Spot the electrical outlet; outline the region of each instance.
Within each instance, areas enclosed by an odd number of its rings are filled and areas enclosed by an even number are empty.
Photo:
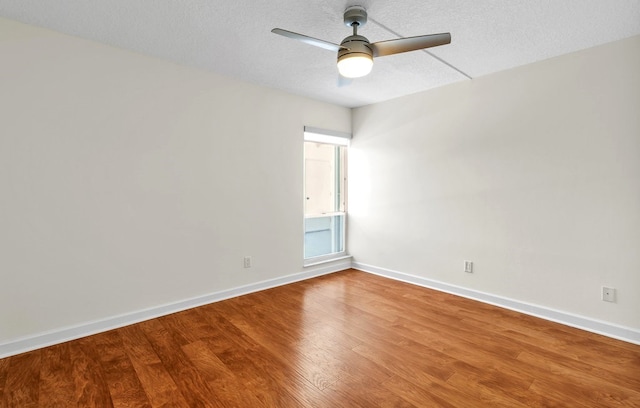
[[[609,302],[615,302],[616,300],[616,289],[614,288],[606,287],[602,287],[601,299],[604,301]]]
[[[251,268],[252,266],[252,260],[251,256],[245,256],[243,259],[243,264],[244,268]]]
[[[472,273],[473,271],[473,262],[471,261],[464,261],[464,272],[468,273]]]

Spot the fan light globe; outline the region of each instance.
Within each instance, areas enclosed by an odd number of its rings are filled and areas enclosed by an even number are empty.
[[[371,72],[373,64],[373,60],[371,56],[364,54],[348,54],[339,59],[337,65],[340,75],[347,78],[356,78],[365,76]]]

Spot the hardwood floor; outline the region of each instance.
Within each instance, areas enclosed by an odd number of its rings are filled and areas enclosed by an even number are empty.
[[[349,269],[343,272],[235,298],[112,331],[0,360],[0,407],[68,407],[72,406],[121,407],[516,407],[529,406],[597,407],[640,406],[640,346],[626,343],[477,302]]]

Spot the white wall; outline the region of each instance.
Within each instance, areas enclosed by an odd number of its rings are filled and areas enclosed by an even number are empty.
[[[351,111],[87,41],[0,19],[0,344],[261,281],[302,271],[302,130],[304,125],[350,132]],[[350,249],[357,261],[551,307],[640,329],[640,182],[640,41],[638,37],[575,54],[353,111],[354,135],[350,154]],[[598,299],[601,284],[618,288],[618,303],[608,304]],[[462,259],[476,262],[472,276],[462,272]],[[242,269],[242,256],[253,255],[254,268]]]
[[[358,263],[412,275],[636,329],[640,327],[640,36],[630,39],[430,91],[353,110],[353,138],[350,150],[350,188],[349,249]],[[617,304],[600,301],[600,286],[617,287]],[[463,273],[463,259],[474,261],[474,274]]]
[[[303,271],[303,238],[302,171],[303,125],[351,132],[351,110],[256,86],[87,41],[0,19],[0,344],[51,331]],[[242,269],[242,256],[253,255],[253,269]]]

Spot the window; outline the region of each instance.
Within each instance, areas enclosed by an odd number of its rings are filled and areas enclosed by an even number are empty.
[[[345,242],[346,210],[346,169],[347,151],[350,135],[337,132],[327,131],[305,127],[304,160],[304,258],[306,264],[334,259],[346,255]]]

